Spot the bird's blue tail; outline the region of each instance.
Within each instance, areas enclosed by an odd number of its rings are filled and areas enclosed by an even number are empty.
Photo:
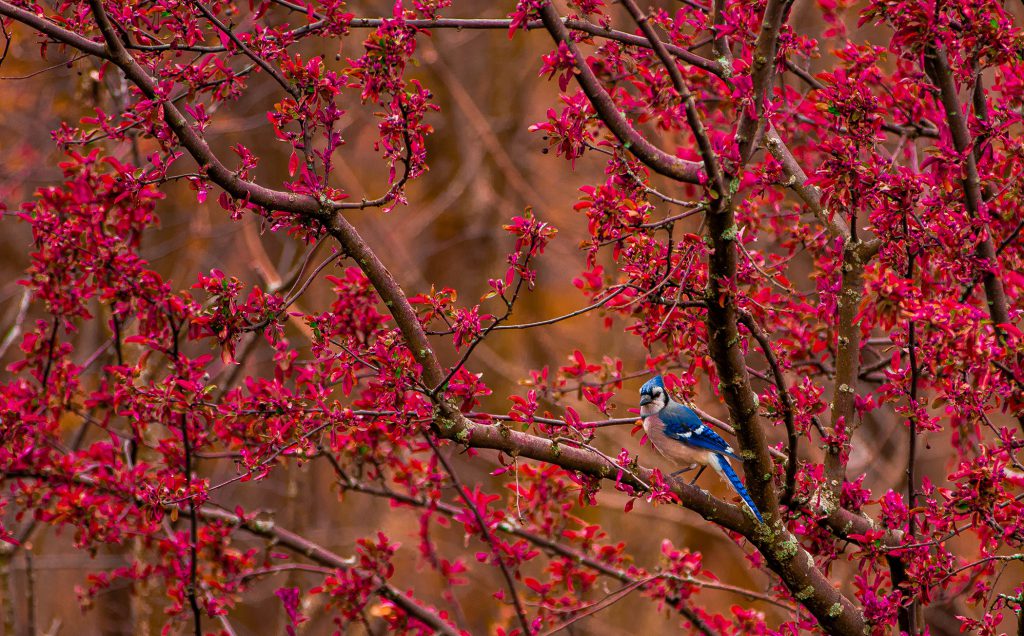
[[[720,454],[716,454],[719,471],[730,483],[734,489],[740,496],[757,518],[759,522],[764,523],[763,519],[761,515],[740,478],[731,466],[727,458]]]

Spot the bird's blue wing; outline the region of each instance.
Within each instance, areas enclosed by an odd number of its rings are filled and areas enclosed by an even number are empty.
[[[735,458],[733,450],[727,442],[702,421],[696,413],[684,405],[672,402],[658,414],[665,426],[665,434],[669,437],[687,445],[708,450]]]

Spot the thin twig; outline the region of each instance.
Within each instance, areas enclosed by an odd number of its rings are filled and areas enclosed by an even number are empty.
[[[568,629],[575,623],[596,613],[601,610],[606,608],[623,599],[631,592],[659,578],[660,577],[656,575],[650,577],[629,583],[617,590],[607,595],[602,599],[589,605],[579,608],[575,608],[571,611],[581,611],[581,613],[551,629],[543,633],[543,636],[552,636],[560,631]]]
[[[784,505],[789,506],[795,493],[798,462],[798,437],[796,429],[793,402],[780,365],[772,349],[768,336],[748,311],[741,310],[739,315],[741,321],[748,329],[760,345],[763,354],[771,369],[782,407],[783,417],[787,432],[787,451],[788,459],[786,463],[785,487],[781,501]]]
[[[589,444],[563,436],[552,438],[551,442],[557,443],[568,443],[596,454],[604,459],[614,470],[623,472],[628,475],[645,489],[650,490],[651,486],[627,467],[620,465],[612,458],[595,447]]]
[[[227,36],[242,52],[276,81],[286,92],[297,100],[301,99],[301,95],[296,87],[287,81],[279,69],[270,64],[264,59],[258,55],[237,36],[234,31],[222,22],[200,1],[196,0],[189,3],[198,9],[209,22],[216,28]]]
[[[459,496],[473,515],[485,541],[491,549],[492,555],[504,578],[516,614],[524,633],[528,635],[534,633],[527,617],[512,574],[504,560],[493,535],[483,516],[447,458],[440,450],[428,431],[424,431],[423,436],[451,479]]]

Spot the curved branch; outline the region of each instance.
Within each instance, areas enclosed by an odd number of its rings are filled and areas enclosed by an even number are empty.
[[[285,210],[313,218],[320,216],[323,206],[312,197],[274,190],[244,180],[224,165],[211,149],[206,141],[187,121],[185,117],[175,104],[158,92],[155,81],[138,63],[125,48],[104,10],[101,0],[89,0],[92,11],[106,43],[102,56],[119,67],[126,77],[141,90],[146,97],[161,104],[166,122],[188,152],[213,181],[235,198],[249,201],[270,210]],[[0,13],[4,10],[5,1],[0,1]]]
[[[590,67],[555,8],[548,0],[540,10],[543,22],[557,44],[565,44],[575,61],[576,73],[575,78],[604,123],[629,152],[655,172],[680,181],[701,184],[706,176],[701,163],[682,160],[659,149],[634,129],[620,111],[612,98],[602,85]]]
[[[335,213],[328,223],[327,228],[331,235],[339,242],[350,257],[358,264],[388,308],[416,361],[421,367],[421,374],[425,385],[438,388],[445,376],[441,366],[431,347],[424,329],[401,287],[387,268],[380,260],[377,255],[362,238],[354,226],[341,213]],[[445,406],[444,411],[457,411],[454,407]]]
[[[688,87],[675,61],[671,56],[665,45],[658,36],[647,16],[640,11],[634,0],[621,0],[623,5],[631,15],[647,38],[669,75],[675,89],[683,103],[688,124],[696,140],[705,169],[716,192],[721,196],[726,195],[725,179],[703,121],[697,109],[695,99]]]
[[[393,196],[392,191],[377,199],[349,203],[326,200],[321,201],[311,196],[272,189],[244,179],[221,162],[202,135],[193,128],[172,100],[158,91],[156,82],[131,55],[120,39],[98,0],[90,1],[96,21],[104,38],[105,46],[89,40],[42,17],[19,8],[4,0],[0,0],[0,15],[6,16],[33,28],[59,42],[112,63],[148,98],[160,104],[167,124],[185,149],[211,180],[236,199],[243,200],[269,210],[279,210],[298,214],[310,219],[323,220],[333,211],[373,207],[389,202]]]
[[[778,524],[779,531],[766,532],[741,508],[713,497],[705,491],[681,480],[671,480],[671,492],[678,497],[681,504],[708,520],[744,535],[764,556],[769,567],[780,576],[794,594],[800,594],[800,600],[829,632],[853,636],[860,636],[864,626],[863,616],[850,600],[837,590],[815,565],[813,559],[790,533]],[[548,439],[512,430],[502,426],[488,426],[471,422],[457,414],[456,418],[448,420],[439,417],[438,426],[443,436],[469,447],[499,450],[509,455],[536,460],[595,477],[614,480],[618,477],[605,459],[587,449],[555,443]],[[653,481],[653,470],[640,467],[632,470],[634,476],[623,472],[620,481],[639,490],[643,488],[641,481]]]
[[[60,43],[65,44],[89,55],[109,60],[108,52],[103,45],[83,37],[52,22],[39,15],[20,8],[3,0],[0,4],[0,15],[3,15],[28,26]]]

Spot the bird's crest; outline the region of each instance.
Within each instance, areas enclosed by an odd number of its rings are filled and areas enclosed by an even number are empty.
[[[665,388],[665,384],[661,375],[657,375],[646,382],[641,388],[640,393],[643,394],[648,394],[652,393],[655,387],[661,388],[664,392]]]

